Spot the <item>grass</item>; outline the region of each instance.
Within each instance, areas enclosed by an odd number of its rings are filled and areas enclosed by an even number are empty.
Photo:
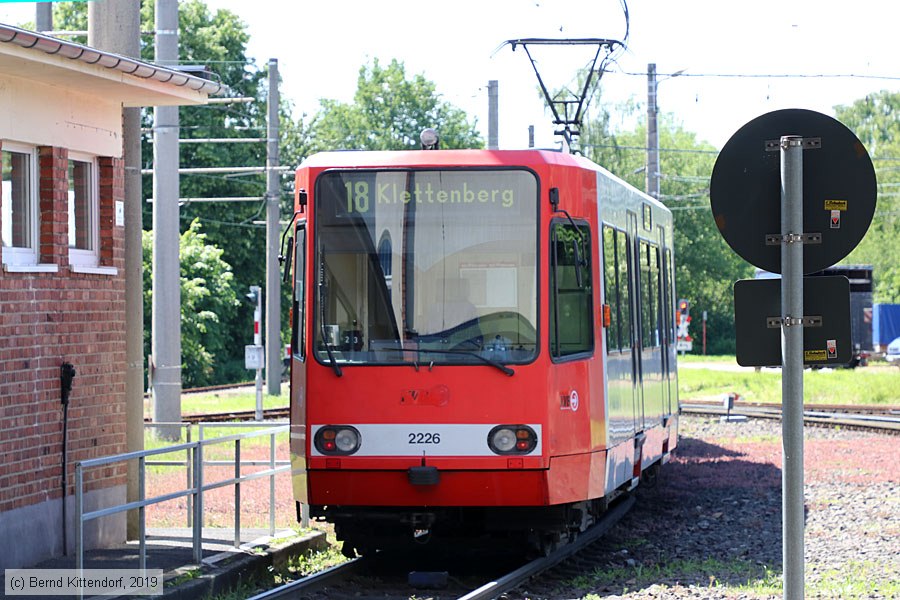
[[[679,362],[694,363],[730,363],[735,364],[735,355],[709,355],[687,354],[679,354],[677,359]]]
[[[836,369],[806,370],[804,376],[804,402],[815,404],[900,405],[900,369],[874,366],[855,369]],[[740,370],[730,371],[701,368],[682,368],[678,373],[679,395],[682,400],[695,399],[720,399],[722,395],[732,392],[739,394],[744,401],[781,403],[781,372],[777,370]],[[697,361],[687,359],[688,363]]]
[[[639,564],[633,567],[615,568],[598,568],[592,572],[566,582],[559,590],[621,587],[623,595],[630,590],[638,590],[653,586],[666,588],[660,581],[683,581],[682,585],[715,588],[730,598],[732,591],[738,597],[761,597],[781,596],[783,592],[783,580],[780,572],[764,565],[744,560],[723,561],[715,559],[699,560],[677,560],[662,564],[649,566]],[[888,573],[884,573],[879,565],[869,562],[853,562],[836,569],[830,569],[820,573],[818,577],[806,576],[806,592],[808,597],[848,600],[876,597],[883,598],[900,598],[900,581]],[[582,596],[582,600],[595,600],[601,597],[593,592]]]
[[[327,534],[328,547],[321,551],[309,551],[303,555],[291,557],[284,565],[277,568],[270,567],[268,572],[263,575],[246,580],[231,592],[213,596],[211,600],[240,600],[264,591],[340,564],[348,560],[340,553],[340,545],[335,540],[330,530]]]
[[[182,394],[181,413],[187,415],[254,410],[256,406],[256,392],[252,389],[242,388],[238,391],[232,390],[223,390],[186,394]],[[281,395],[276,396],[263,393],[263,409],[282,408],[289,406],[289,384],[283,383]],[[152,407],[151,402],[148,397],[144,403],[144,412],[146,418],[152,416]]]
[[[703,587],[727,587],[723,580],[752,581],[756,578],[765,577],[767,569],[756,563],[744,560],[723,561],[715,558],[702,559],[676,560],[660,564],[644,565],[639,563],[632,567],[599,567],[590,573],[575,578],[564,583],[560,591],[573,588],[580,589],[589,589],[597,587],[606,588],[623,585],[623,594],[625,589],[641,589],[665,581],[679,580],[689,584],[693,582],[702,582]],[[623,582],[627,583],[628,588],[624,588]],[[590,598],[594,594],[589,594],[586,598]]]

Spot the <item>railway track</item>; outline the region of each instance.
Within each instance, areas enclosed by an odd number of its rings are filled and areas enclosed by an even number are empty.
[[[804,425],[842,428],[900,435],[900,407],[889,407],[838,405],[804,405]],[[742,402],[736,403],[734,408],[729,411],[720,403],[709,401],[692,401],[681,402],[681,413],[725,416],[729,414],[733,416],[741,415],[752,418],[782,419],[781,405]]]
[[[506,573],[486,581],[475,575],[462,575],[447,577],[446,572],[451,571],[454,565],[447,565],[443,579],[452,581],[452,589],[441,591],[441,598],[454,597],[460,600],[490,600],[522,585],[530,579],[561,564],[579,554],[605,534],[624,517],[636,500],[631,496],[626,496],[613,506],[600,521],[579,536],[574,542],[561,546],[548,555],[520,565]],[[423,590],[410,584],[397,574],[388,572],[383,566],[390,564],[390,558],[381,554],[374,557],[359,558],[254,596],[249,600],[278,600],[292,598],[312,598],[353,597],[358,594],[358,587],[351,580],[362,573],[375,578],[383,585],[386,581],[387,588],[379,587],[378,597],[388,599],[418,597]],[[471,584],[476,578],[480,584]]]

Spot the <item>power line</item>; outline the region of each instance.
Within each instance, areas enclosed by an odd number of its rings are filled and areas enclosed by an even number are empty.
[[[647,152],[649,147],[643,146],[629,146],[613,144],[579,144],[584,148],[593,148]],[[659,148],[659,152],[676,153],[717,155],[721,152],[717,150],[690,149],[668,148]],[[871,161],[900,161],[900,156],[872,156]],[[880,167],[880,171],[900,170],[900,167]]]
[[[900,76],[876,75],[870,75],[850,73],[838,74],[829,74],[825,73],[809,74],[772,73],[766,74],[740,73],[698,73],[680,72],[676,73],[657,73],[657,77],[702,77],[715,78],[778,79],[787,79],[791,78],[804,79],[831,79],[846,78],[879,80],[900,81]],[[611,74],[618,74],[630,76],[648,77],[648,72],[607,71]]]
[[[614,144],[579,144],[583,148],[600,148],[620,150],[640,151],[645,152],[649,149],[645,146],[625,146]],[[684,149],[668,148],[659,148],[658,152],[681,153],[719,155],[719,150]]]

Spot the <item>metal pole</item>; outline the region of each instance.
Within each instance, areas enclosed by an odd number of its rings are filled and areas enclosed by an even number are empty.
[[[83,491],[83,472],[80,463],[76,463],[75,468],[75,498],[76,508],[75,539],[76,565],[77,575],[80,577],[82,573],[84,561],[83,513],[84,512]],[[63,498],[64,503],[66,498]]]
[[[143,377],[144,358],[143,353],[143,288],[141,159],[140,108],[123,108],[124,212],[125,329],[126,379],[126,451],[133,452],[144,450],[143,403],[144,384]],[[88,2],[88,46],[140,59],[140,3],[132,0],[107,0],[102,3]],[[135,501],[138,493],[138,464],[133,460],[128,462],[126,493],[128,501]],[[139,534],[138,511],[129,511],[127,518],[127,539],[135,539]]]
[[[203,476],[202,467],[203,463],[202,452],[203,447],[202,444],[203,434],[201,425],[200,434],[200,439],[194,449],[194,463],[195,485],[193,535],[193,550],[195,563],[199,565],[202,561],[202,542],[203,520],[203,504],[202,500]]]
[[[803,247],[799,237],[803,232],[802,198],[803,156],[802,138],[798,136],[782,136],[781,142],[781,230],[783,238],[781,258],[782,355],[783,453],[782,486],[783,490],[783,558],[784,580],[783,597],[787,600],[802,600],[804,596],[804,484],[803,461],[803,328],[800,322],[803,316]]]
[[[534,148],[535,144],[534,137],[534,125],[529,125],[528,128],[528,148]]]
[[[53,30],[52,19],[52,3],[48,2],[40,2],[36,4],[36,32],[48,32]]]
[[[705,357],[706,353],[706,344],[707,338],[706,340],[707,326],[707,311],[703,311],[702,316],[702,353]]]
[[[235,509],[234,520],[234,547],[240,547],[241,501],[241,487],[240,483],[241,469],[241,448],[240,439],[235,439],[235,451],[234,474],[235,481],[234,500]]]
[[[274,536],[275,528],[275,475],[274,472],[270,477],[270,495],[269,518],[269,524],[270,536]],[[270,436],[270,470],[274,471],[276,467],[276,434],[273,432]]]
[[[177,422],[181,420],[181,405],[180,257],[179,192],[179,118],[178,107],[165,106],[154,108],[153,189],[153,247],[152,282],[152,355],[155,362],[151,381],[154,412],[153,417],[155,422]],[[176,65],[178,61],[178,0],[156,0],[156,62],[166,66]],[[179,428],[158,428],[157,435],[164,439],[175,440],[180,433]]]
[[[488,123],[488,150],[495,150],[499,149],[499,134],[498,136],[499,124],[498,91],[498,80],[490,80],[488,83],[488,98],[489,102]]]
[[[146,571],[146,531],[145,506],[139,508],[139,567],[142,572]],[[141,501],[145,500],[146,457],[142,456],[138,459],[139,463],[139,479],[138,500]]]
[[[656,64],[651,62],[648,66],[648,104],[647,149],[646,189],[648,195],[658,199],[659,195],[659,142],[657,122],[657,91]]]
[[[273,169],[279,164],[279,80],[277,59],[270,59],[268,64],[267,171],[266,207],[267,209],[266,242],[266,381],[268,394],[277,396],[281,394],[282,357],[283,351],[281,347],[281,295],[278,257],[280,236],[280,180],[279,173]],[[261,421],[262,407],[260,402],[257,409],[257,418]]]
[[[262,332],[261,328],[262,306],[262,290],[257,287],[256,292],[257,305],[254,311],[254,346],[262,346]],[[257,368],[255,380],[256,400],[255,418],[258,422],[263,420],[263,385],[262,368]]]
[[[186,484],[189,489],[192,485],[193,477],[193,471],[191,457],[191,449],[186,449]],[[191,529],[193,521],[193,505],[192,496],[188,495],[186,498],[187,514],[187,527]],[[190,444],[192,440],[192,425],[188,424],[186,428],[186,443]]]

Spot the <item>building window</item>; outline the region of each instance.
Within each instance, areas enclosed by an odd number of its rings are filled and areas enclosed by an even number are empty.
[[[12,143],[4,142],[2,149],[2,190],[0,190],[0,205],[2,209],[0,216],[0,229],[2,229],[3,262],[12,265],[35,265],[37,261],[38,231],[37,161],[35,148]]]
[[[68,187],[67,204],[69,261],[73,266],[98,266],[98,221],[99,203],[96,161],[92,158],[71,154],[68,163]]]

